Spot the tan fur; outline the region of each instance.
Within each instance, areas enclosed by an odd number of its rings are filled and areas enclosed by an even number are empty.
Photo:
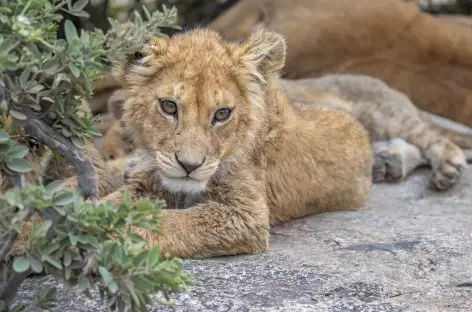
[[[374,144],[374,153],[373,182],[380,182],[384,181],[397,182],[404,179],[419,166],[430,165],[433,169],[430,185],[439,190],[447,189],[456,183],[466,165],[465,157],[460,148],[472,148],[472,135],[446,129],[434,124],[430,119],[430,115],[417,109],[405,95],[390,88],[378,79],[360,75],[329,75],[318,79],[311,79],[291,80],[281,79],[280,84],[289,96],[291,104],[300,110],[307,105],[317,105],[342,110],[354,115],[369,131],[374,140],[379,141]],[[108,146],[120,146],[116,143],[109,143]],[[116,142],[120,138],[116,137],[112,142]],[[131,162],[128,167],[132,166]]]
[[[291,99],[308,103],[313,100],[313,95],[322,92],[331,94],[352,103],[351,109],[345,105],[341,108],[351,112],[365,127],[375,141],[385,141],[374,144],[375,161],[373,170],[374,174],[373,178],[375,182],[386,181],[401,181],[418,166],[428,163],[433,169],[430,182],[433,187],[439,190],[448,189],[457,182],[466,165],[466,160],[463,152],[460,147],[468,148],[472,147],[472,135],[467,135],[444,129],[430,121],[428,115],[418,110],[406,95],[394,90],[378,79],[360,75],[328,75],[317,79],[281,80],[281,85]]]
[[[96,114],[100,113],[101,114],[105,114],[110,112],[108,104],[110,98],[120,86],[119,83],[112,75],[107,74],[102,77],[103,78],[98,80],[93,83],[93,95],[89,102],[89,106],[92,113]]]
[[[110,127],[104,136],[100,145],[99,150],[102,156],[106,161],[120,158],[129,155],[134,148],[131,142],[127,139],[126,135],[122,132],[119,120],[122,114],[123,104],[126,98],[126,91],[118,88],[108,100],[108,106],[110,111],[114,117]]]
[[[188,208],[184,209],[166,209],[163,213],[167,219],[161,226],[164,236],[152,235],[137,229],[153,245],[158,246],[163,254],[184,257],[203,257],[268,251],[269,225],[321,212],[360,208],[369,195],[371,187],[372,154],[370,141],[367,132],[349,113],[327,107],[306,107],[302,113],[291,106],[284,92],[277,86],[278,72],[284,66],[285,44],[281,36],[268,32],[257,33],[241,44],[225,42],[214,32],[207,30],[196,30],[189,33],[177,35],[170,40],[158,39],[145,49],[143,59],[121,64],[115,71],[118,80],[123,82],[129,96],[124,105],[123,123],[126,131],[131,134],[136,146],[142,150],[140,159],[124,187],[104,198],[113,202],[121,201],[125,190],[130,191],[133,197],[145,195],[166,200],[169,208]],[[166,117],[159,109],[159,98],[174,100],[179,106],[178,119]],[[212,126],[212,115],[217,107],[233,107],[233,115],[227,123]],[[195,183],[185,183],[185,174],[175,157],[188,163],[204,163],[190,174]]]
[[[457,24],[467,28],[470,29],[472,28],[472,18],[468,15],[461,15],[439,14],[434,16],[444,21]]]
[[[110,128],[104,136],[100,145],[99,150],[102,156],[106,160],[112,160],[123,157],[125,154],[125,152],[121,138],[121,127],[118,121],[115,120],[112,124]]]
[[[416,5],[398,0],[335,0],[299,0],[295,1],[277,0],[241,0],[213,21],[209,26],[220,32],[224,38],[231,40],[242,40],[248,37],[252,32],[262,28],[287,36],[288,56],[283,72],[285,78],[299,78],[320,77],[327,74],[354,73],[379,78],[395,89],[404,93],[421,109],[472,126],[472,32],[457,21],[448,21],[420,11]]]

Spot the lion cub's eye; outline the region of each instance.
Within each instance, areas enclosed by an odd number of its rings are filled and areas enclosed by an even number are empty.
[[[232,111],[230,108],[222,108],[220,109],[219,109],[215,112],[213,121],[216,122],[223,122],[227,120],[228,120],[231,115]]]
[[[166,114],[171,115],[175,115],[177,112],[177,105],[175,102],[168,100],[163,100],[161,101],[160,102],[160,107],[162,111]]]

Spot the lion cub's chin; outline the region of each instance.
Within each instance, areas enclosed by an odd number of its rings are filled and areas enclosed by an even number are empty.
[[[194,179],[189,177],[175,178],[168,177],[164,175],[161,175],[161,185],[169,191],[173,193],[193,193],[193,194],[202,192],[206,190],[207,181],[203,181]]]

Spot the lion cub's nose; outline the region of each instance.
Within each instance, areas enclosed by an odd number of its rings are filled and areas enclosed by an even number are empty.
[[[189,174],[193,171],[200,167],[203,163],[203,161],[200,163],[191,163],[179,160],[178,156],[176,155],[175,154],[177,161],[186,172],[188,174]]]

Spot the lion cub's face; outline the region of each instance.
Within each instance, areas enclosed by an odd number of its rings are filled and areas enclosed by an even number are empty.
[[[258,42],[249,41],[242,45],[229,44],[221,39],[216,33],[206,30],[199,30],[175,36],[171,40],[157,39],[141,54],[129,62],[118,67],[116,72],[129,90],[129,97],[124,106],[123,120],[127,131],[131,134],[137,147],[146,151],[146,157],[153,159],[153,164],[159,171],[163,186],[174,192],[199,192],[204,190],[208,181],[224,162],[236,162],[244,157],[244,152],[250,152],[253,141],[263,119],[264,105],[263,96],[267,81],[283,65],[284,43],[280,36],[273,34],[258,34]],[[276,67],[270,57],[278,56]],[[271,55],[274,49],[278,54]]]

